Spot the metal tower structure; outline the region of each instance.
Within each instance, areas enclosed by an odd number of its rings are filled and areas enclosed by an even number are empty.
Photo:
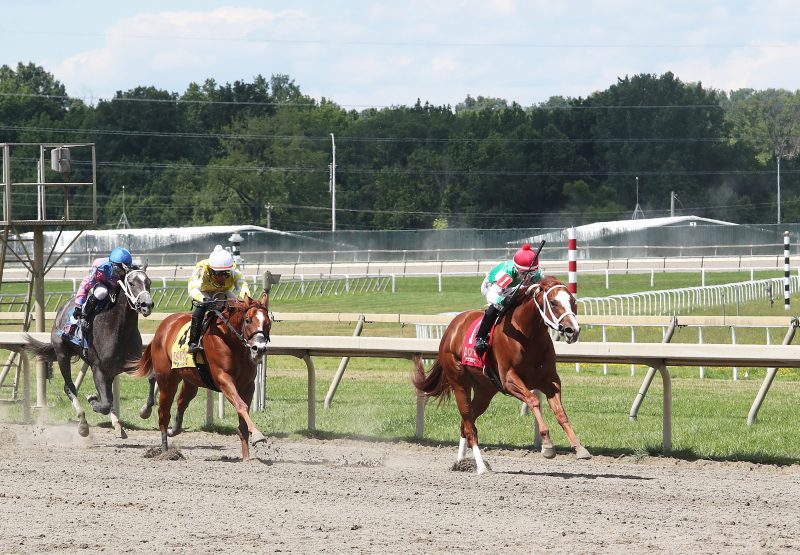
[[[52,143],[0,143],[0,152],[2,156],[2,174],[0,179],[0,223],[2,230],[0,237],[0,290],[12,280],[4,279],[7,263],[13,261],[18,268],[26,271],[20,280],[28,285],[24,301],[11,304],[21,305],[25,315],[22,331],[29,331],[33,322],[38,333],[45,331],[45,308],[44,279],[46,275],[86,228],[97,222],[96,149],[93,143],[72,144]],[[39,361],[36,368],[37,387],[36,407],[46,408],[46,364]],[[12,353],[0,370],[0,388],[12,368],[16,365],[17,373],[10,398],[15,399],[20,367],[16,353]],[[81,230],[68,244],[56,252],[61,234],[68,227]],[[58,235],[45,256],[44,228],[58,228]]]

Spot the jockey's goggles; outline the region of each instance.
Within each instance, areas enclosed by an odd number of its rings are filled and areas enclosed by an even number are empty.
[[[230,270],[213,270],[212,268],[211,272],[212,276],[217,277],[227,277],[231,275],[231,274]]]

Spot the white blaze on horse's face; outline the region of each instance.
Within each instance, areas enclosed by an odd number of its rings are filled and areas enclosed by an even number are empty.
[[[265,354],[267,349],[267,344],[269,336],[270,326],[269,318],[265,310],[259,309],[252,318],[250,328],[247,333],[248,338],[247,343],[250,350],[250,355],[253,360],[257,360]]]
[[[554,296],[552,300],[554,304],[558,305],[560,309],[554,309],[555,315],[559,323],[558,331],[563,335],[567,343],[573,343],[578,340],[580,329],[576,316],[572,309],[572,295],[565,289],[559,288]]]
[[[152,312],[154,305],[154,301],[150,292],[150,279],[142,269],[135,269],[128,272],[125,277],[123,291],[128,299],[131,307],[147,318]]]

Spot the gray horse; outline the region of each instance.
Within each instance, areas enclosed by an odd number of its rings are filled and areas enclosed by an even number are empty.
[[[78,430],[80,435],[85,437],[90,433],[85,417],[85,413],[77,398],[77,391],[71,376],[72,359],[80,358],[91,367],[97,394],[88,395],[86,399],[96,412],[109,416],[119,438],[128,437],[119,420],[119,415],[112,413],[113,394],[112,387],[114,378],[123,371],[123,365],[126,361],[139,358],[143,352],[141,335],[138,328],[138,315],[149,316],[152,312],[154,302],[150,292],[151,281],[145,272],[146,265],[142,268],[134,267],[129,271],[101,310],[95,314],[92,325],[87,334],[85,346],[80,346],[64,337],[61,332],[75,305],[74,299],[70,299],[57,313],[49,344],[38,341],[29,336],[26,340],[26,348],[48,362],[57,360],[64,380],[64,390],[76,411],[79,422]]]

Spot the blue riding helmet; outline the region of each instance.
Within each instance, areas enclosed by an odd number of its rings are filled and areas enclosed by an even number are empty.
[[[121,247],[117,247],[112,250],[109,256],[109,259],[112,263],[121,264],[128,266],[132,265],[132,256],[130,252],[126,249]]]

